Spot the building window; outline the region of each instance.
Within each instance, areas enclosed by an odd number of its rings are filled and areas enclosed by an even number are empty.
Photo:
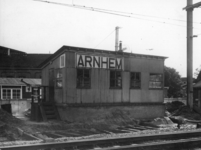
[[[62,70],[63,69],[60,68],[56,69],[56,88],[62,88],[63,86],[62,81],[63,73],[62,75]]]
[[[141,73],[137,72],[131,72],[130,75],[130,88],[137,89],[141,88]]]
[[[122,76],[120,71],[110,71],[110,88],[121,88],[122,86]]]
[[[162,79],[162,74],[150,74],[149,87],[150,88],[162,88],[163,84],[162,86],[163,77]]]
[[[12,94],[12,99],[20,99],[21,95],[20,97],[21,93],[21,90],[19,89],[13,89]]]
[[[65,66],[65,54],[64,54],[60,56],[60,68],[66,67]]]
[[[91,81],[90,70],[88,69],[77,69],[77,88],[90,88],[91,86]]]
[[[3,89],[2,92],[2,99],[7,100],[7,99],[11,99],[11,89]]]
[[[2,91],[2,99],[4,100],[17,99],[21,99],[22,98],[21,95],[21,89],[17,88],[9,89],[11,88],[3,88]]]

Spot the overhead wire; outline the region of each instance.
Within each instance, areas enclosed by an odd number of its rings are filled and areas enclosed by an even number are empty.
[[[168,25],[178,26],[188,28],[197,29],[201,29],[201,28],[189,27],[182,25],[180,25],[172,23],[168,23],[164,21],[160,21],[148,19],[136,17],[122,14],[115,13],[107,11],[101,11],[105,9],[100,10],[102,9],[95,9],[94,7],[90,7],[79,5],[74,5],[76,4],[70,5],[72,4],[66,4],[54,2],[47,1],[37,0],[33,0],[35,1],[44,2],[52,4],[62,5],[64,6],[76,8],[81,9],[92,11],[96,11],[97,12],[109,14],[119,16],[131,18],[142,20],[148,21],[155,22]]]
[[[148,19],[142,18],[131,16],[132,15],[137,15],[145,17],[149,17],[161,19],[165,19],[177,21],[186,22],[188,21],[183,20],[167,18],[160,17],[148,15],[137,14],[120,11],[118,11],[107,9],[103,9],[94,7],[90,7],[82,5],[68,4],[54,2],[38,0],[33,0],[36,1],[37,1],[49,3],[60,5],[76,8],[81,9],[92,11],[96,11],[97,12],[109,14],[114,15],[125,17],[137,19],[149,21],[161,23],[166,24],[177,26],[186,27],[186,26],[170,23],[169,23],[162,21]],[[201,24],[201,23],[197,22],[192,22],[194,23]],[[129,14],[130,15],[125,15],[125,14]],[[195,29],[195,27],[192,28]]]
[[[82,7],[86,8],[91,9],[89,8],[103,11],[107,11],[112,12],[125,14],[134,15],[146,17],[148,17],[160,19],[165,19],[177,21],[182,22],[188,22],[185,20],[177,19],[167,18],[155,16],[149,15],[139,14],[127,12],[122,11],[118,11],[109,9],[105,9],[94,7],[90,7],[82,5],[77,5],[75,6]],[[201,22],[193,22],[191,23],[201,24]]]
[[[113,30],[110,34],[105,37],[101,42],[94,47],[95,49],[97,47],[110,36],[115,30]]]

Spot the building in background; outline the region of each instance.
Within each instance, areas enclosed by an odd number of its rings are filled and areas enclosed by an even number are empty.
[[[24,52],[4,47],[0,46],[0,108],[2,108],[6,107],[7,111],[14,114],[18,112],[19,113],[25,111],[25,110],[30,108],[32,96],[32,89],[31,87],[36,85],[39,86],[41,85],[41,69],[37,66],[51,55],[52,54],[28,54]]]
[[[6,111],[7,111],[14,114],[19,114],[23,112],[28,109],[30,109],[31,105],[32,96],[34,93],[34,89],[33,87],[41,86],[41,79],[37,79],[25,78],[26,79],[18,78],[0,78],[0,109],[2,106],[3,110],[5,107]]]
[[[41,69],[37,66],[50,56],[52,55],[50,54],[28,54],[24,52],[0,46],[0,77],[9,78],[41,78]]]

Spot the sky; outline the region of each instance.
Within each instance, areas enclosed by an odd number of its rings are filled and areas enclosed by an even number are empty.
[[[97,8],[104,9],[104,12],[100,12],[83,9],[50,3],[46,3],[32,0],[0,0],[0,45],[6,47],[26,52],[27,53],[50,53],[52,54],[64,45],[79,47],[91,48],[115,51],[115,27],[120,27],[119,32],[119,39],[123,44],[123,48],[126,48],[125,52],[130,52],[140,54],[145,54],[169,57],[165,61],[166,66],[176,69],[182,77],[186,77],[186,53],[187,49],[186,42],[186,11],[182,9],[186,6],[187,0],[47,0],[47,1],[60,3],[64,4],[75,5],[90,7],[94,10]],[[199,8],[195,8],[193,12],[193,35],[199,35],[195,38],[193,38],[193,71],[201,65],[201,7]],[[105,10],[113,10],[113,13],[105,13]],[[117,16],[117,12],[127,12]],[[199,0],[193,0],[193,4],[201,1]]]

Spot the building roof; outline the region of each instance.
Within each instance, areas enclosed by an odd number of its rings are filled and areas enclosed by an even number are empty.
[[[16,50],[9,48],[1,46],[0,47],[0,55],[9,55],[10,52],[10,55],[18,55],[16,54],[21,55],[25,54],[27,53],[17,50]]]
[[[26,85],[35,86],[40,86],[41,84],[41,79],[25,78],[21,79],[23,78],[0,78],[0,85],[5,86],[28,86]]]
[[[195,88],[201,88],[201,80],[194,85],[192,86]]]
[[[132,53],[116,51],[106,50],[95,49],[79,47],[67,46],[63,46],[53,54],[39,65],[39,67],[43,67],[49,62],[56,57],[62,53],[66,51],[83,52],[100,54],[104,54],[106,55],[111,54],[119,56],[123,56],[124,58],[124,56],[129,57],[149,58],[153,59],[155,58],[159,59],[163,59],[163,60],[167,58],[167,57],[160,56],[148,55]]]
[[[13,68],[38,68],[38,65],[41,63],[50,56],[52,55],[50,54],[27,54],[27,53],[15,50],[11,50],[10,48],[10,52],[8,52],[9,50],[9,48],[1,47],[0,45],[0,67],[6,67],[6,69]],[[11,53],[9,54],[7,53]]]

